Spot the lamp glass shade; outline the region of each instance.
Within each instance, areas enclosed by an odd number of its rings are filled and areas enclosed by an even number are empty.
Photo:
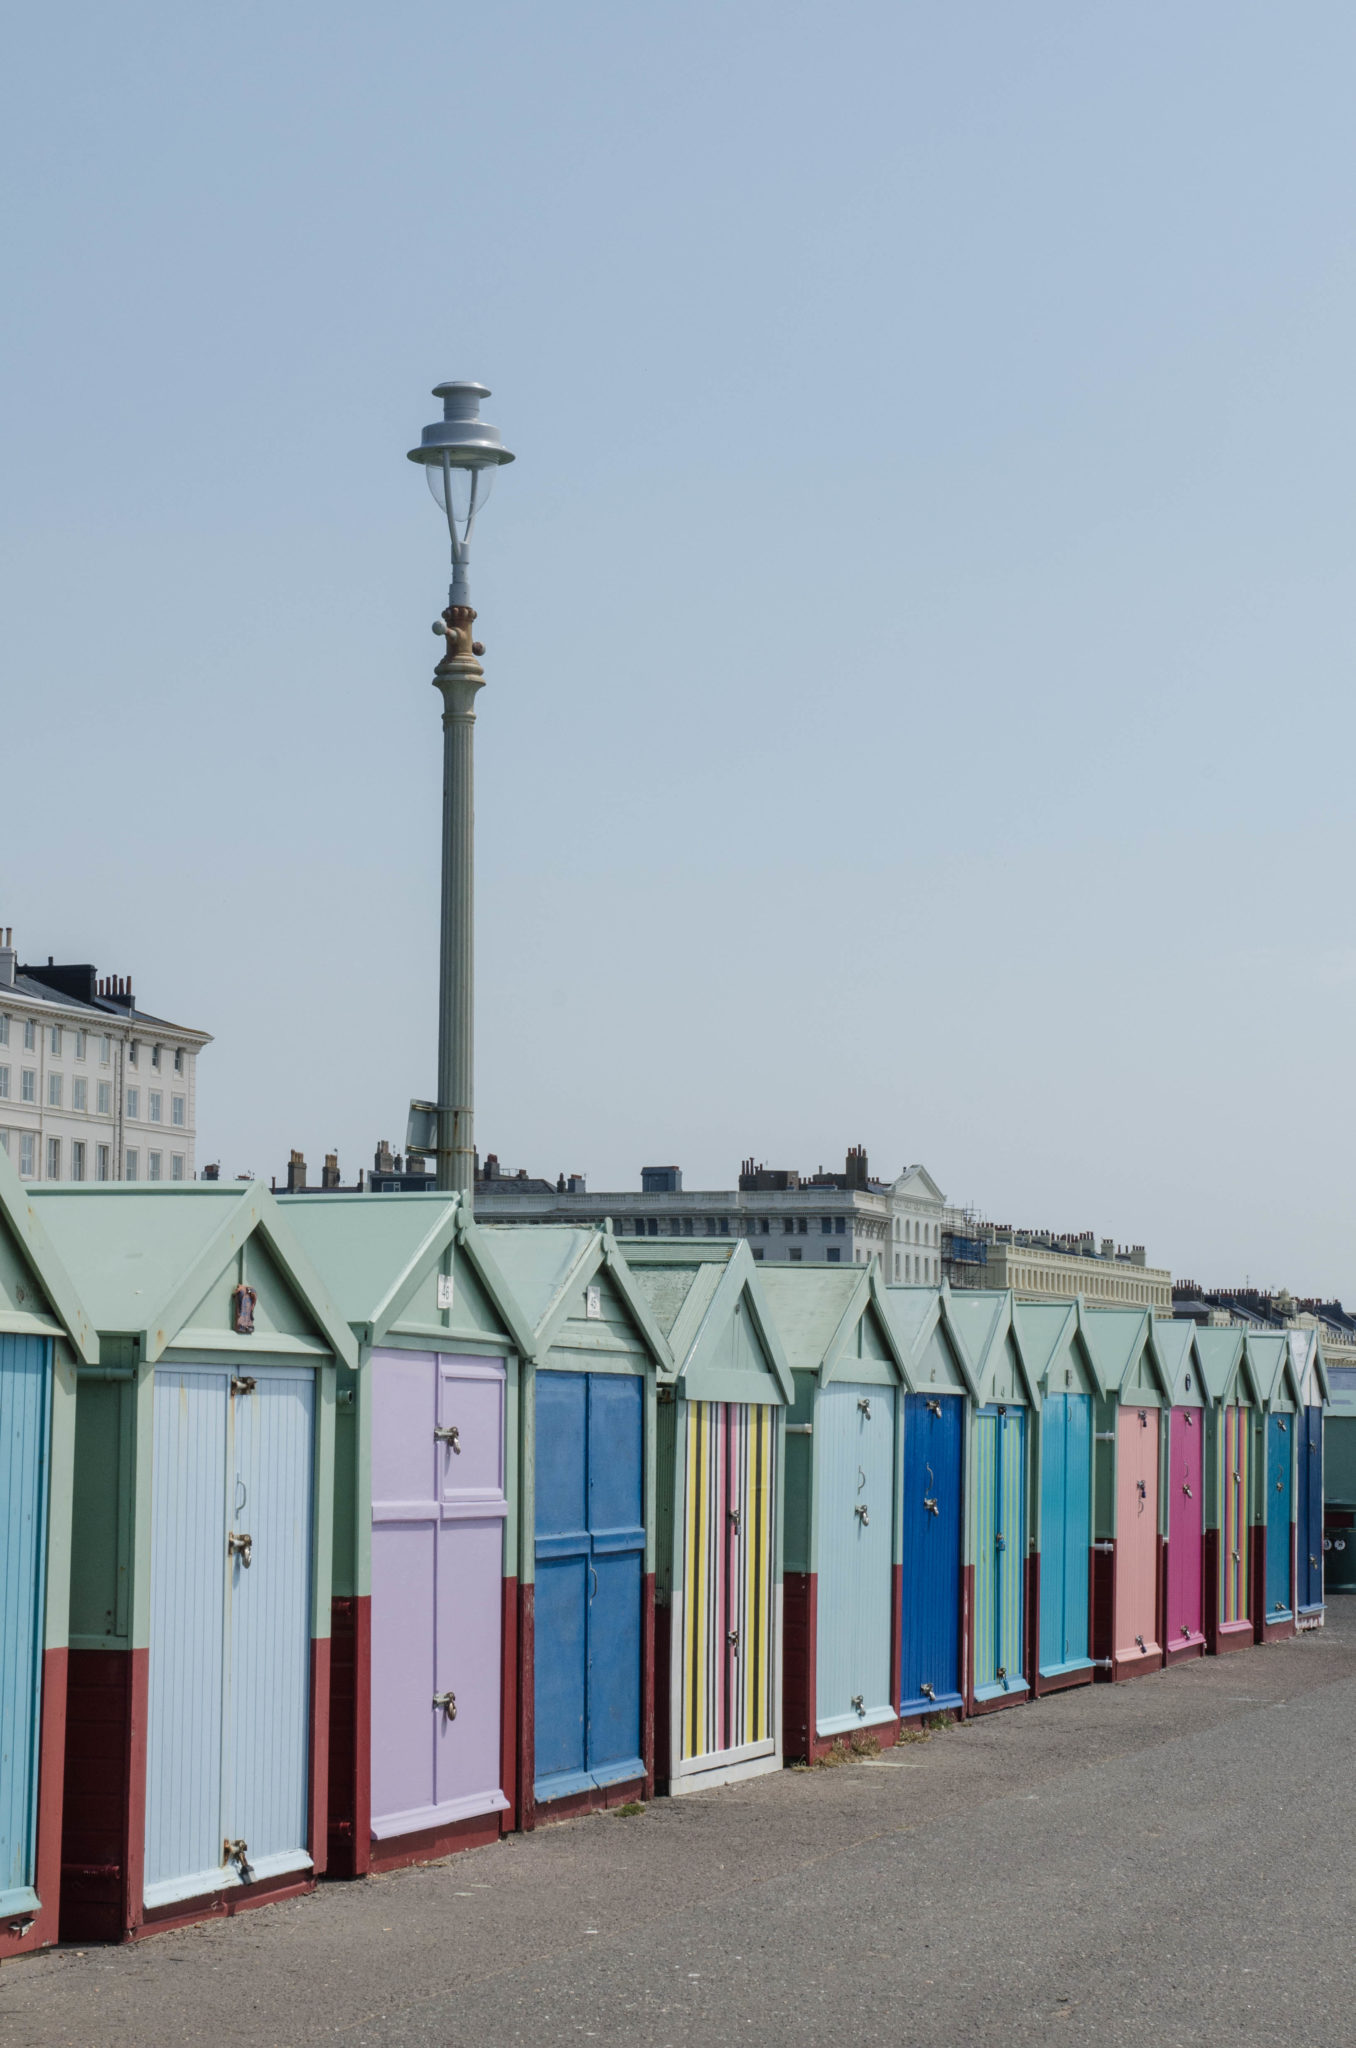
[[[452,460],[446,466],[436,461],[427,461],[423,464],[430,493],[438,507],[462,525],[466,523],[471,510],[474,483],[474,508],[477,514],[482,510],[490,494],[498,464],[492,462],[470,465]]]

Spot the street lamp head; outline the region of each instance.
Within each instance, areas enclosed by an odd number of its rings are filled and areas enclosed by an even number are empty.
[[[480,418],[480,400],[490,395],[489,388],[474,381],[452,380],[435,386],[433,396],[443,399],[443,418],[423,428],[419,447],[408,450],[408,459],[423,466],[430,491],[448,521],[454,569],[452,603],[466,602],[466,556],[476,515],[487,500],[497,468],[515,459],[503,444],[499,430]]]

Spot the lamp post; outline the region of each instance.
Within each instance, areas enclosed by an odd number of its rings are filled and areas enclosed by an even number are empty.
[[[434,386],[434,396],[443,400],[443,418],[423,429],[419,446],[409,451],[408,459],[423,466],[432,496],[448,518],[453,570],[448,606],[432,630],[447,642],[432,681],[442,694],[444,743],[438,1073],[436,1112],[436,1186],[472,1199],[474,1189],[473,1076],[474,980],[474,814],[473,739],[476,695],[485,680],[479,659],[484,647],[471,639],[475,613],[470,604],[467,565],[471,534],[499,466],[513,460],[496,429],[479,418],[480,400],[490,395],[487,387],[475,382],[453,381]]]

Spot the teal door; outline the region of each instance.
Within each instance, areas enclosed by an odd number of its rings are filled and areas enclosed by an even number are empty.
[[[813,1446],[817,1489],[817,1544],[816,1733],[831,1736],[892,1718],[893,1525],[895,1458],[895,1394],[893,1388],[852,1383],[832,1383],[820,1391],[815,1404]]]
[[[974,1688],[976,1699],[987,1699],[1026,1689],[1022,1652],[1025,1507],[1025,1418],[1023,1412],[999,1403],[981,1409],[976,1416],[974,1441],[976,1526],[974,1645]]]
[[[0,1919],[34,1912],[40,1903],[35,1888],[36,1842],[47,1517],[47,1485],[52,1346],[49,1339],[5,1334],[0,1337]]]
[[[1271,1413],[1266,1422],[1266,1527],[1265,1620],[1269,1623],[1290,1619],[1293,1613],[1291,1579],[1292,1531],[1292,1427],[1295,1417]]]
[[[1089,1667],[1089,1565],[1092,1534],[1092,1399],[1086,1395],[1049,1395],[1040,1413],[1039,1658],[1041,1675],[1049,1676]]]

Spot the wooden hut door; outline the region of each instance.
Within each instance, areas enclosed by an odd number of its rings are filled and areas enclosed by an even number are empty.
[[[905,1461],[903,1495],[903,1588],[900,1692],[902,1715],[961,1705],[960,1610],[963,1398],[909,1393],[905,1399]]]
[[[372,1832],[378,1840],[505,1808],[500,1759],[503,1532],[508,1507],[504,1486],[504,1369],[502,1361],[393,1350],[375,1353],[372,1362]]]
[[[1323,1408],[1308,1407],[1299,1414],[1299,1510],[1297,1514],[1299,1546],[1299,1590],[1297,1596],[1301,1609],[1310,1612],[1323,1606]]]
[[[1249,1616],[1248,1546],[1249,1542],[1249,1450],[1248,1409],[1232,1405],[1223,1410],[1224,1455],[1221,1460],[1221,1624],[1242,1624]]]
[[[1118,1412],[1117,1443],[1117,1503],[1114,1612],[1114,1656],[1129,1663],[1143,1655],[1157,1653],[1159,1418],[1156,1409],[1121,1408]]]
[[[997,1693],[1024,1686],[1022,1637],[1024,1613],[1023,1580],[1025,1561],[1025,1419],[1022,1411],[999,1404],[980,1410],[975,1421],[976,1525],[974,1679],[976,1692]]]
[[[684,1506],[684,1577],[681,1754],[684,1760],[736,1750],[748,1755],[772,1749],[772,1609],[773,1416],[768,1406],[695,1402],[689,1405]]]
[[[36,1911],[36,1838],[47,1531],[47,1487],[52,1345],[48,1338],[0,1334],[0,1638],[0,1917],[22,1915]]]
[[[1292,1555],[1292,1454],[1296,1416],[1273,1414],[1267,1416],[1266,1526],[1265,1547],[1266,1562],[1265,1621],[1272,1622],[1292,1617],[1291,1559]]]
[[[1165,1621],[1167,1650],[1203,1640],[1203,1411],[1176,1406],[1169,1413],[1167,1606]]]
[[[1047,1394],[1040,1417],[1041,1481],[1039,1592],[1039,1651],[1041,1672],[1049,1676],[1089,1664],[1089,1592],[1092,1531],[1092,1399],[1087,1394]]]
[[[816,1727],[819,1734],[830,1735],[892,1718],[892,1526],[894,1515],[895,1389],[876,1385],[834,1382],[820,1389],[815,1406],[814,1441],[820,1494],[817,1519],[818,1559],[816,1681]]]
[[[644,1388],[635,1375],[541,1371],[536,1376],[534,1687],[535,1797],[540,1800],[643,1775],[640,1718],[644,1548]]]

